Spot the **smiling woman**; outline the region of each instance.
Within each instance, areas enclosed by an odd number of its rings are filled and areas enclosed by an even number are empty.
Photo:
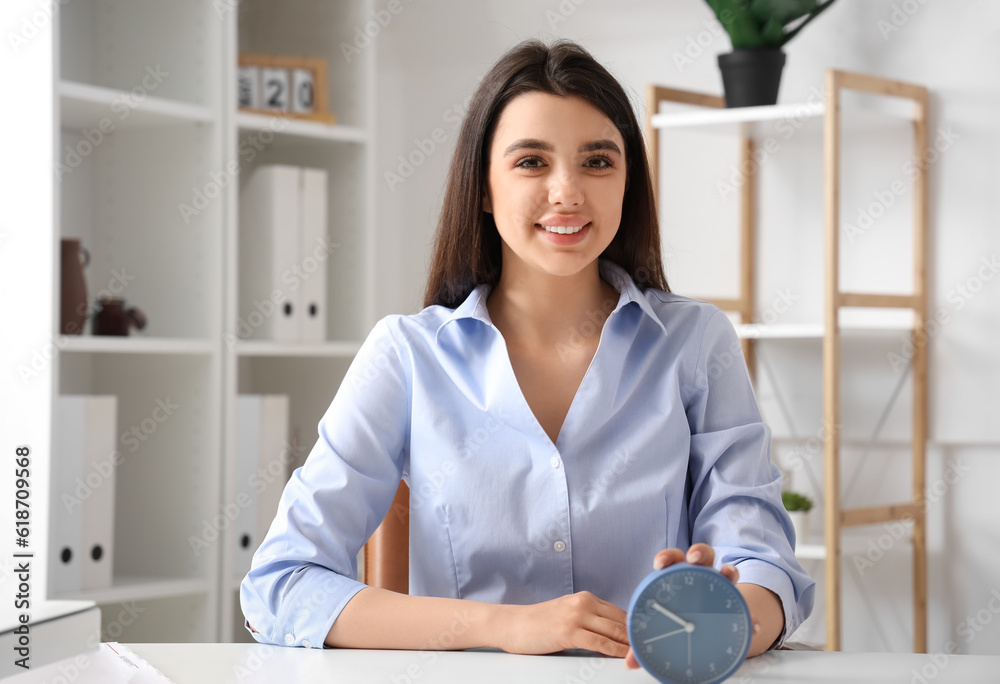
[[[740,347],[729,321],[716,307],[670,293],[662,270],[656,214],[640,129],[621,85],[578,44],[529,41],[514,48],[494,65],[472,98],[452,163],[422,312],[383,318],[365,341],[320,425],[320,438],[304,465],[290,478],[274,521],[241,587],[241,603],[256,640],[287,645],[419,649],[493,647],[524,654],[584,648],[636,662],[630,651],[624,613],[631,593],[651,568],[681,561],[718,568],[746,599],[755,626],[751,655],[782,642],[811,611],[814,586],[792,555],[790,522],[780,501],[780,474],[769,459],[769,431],[760,418],[744,363],[716,363]],[[410,512],[409,596],[357,582],[355,556],[386,515],[401,479],[416,493]]]

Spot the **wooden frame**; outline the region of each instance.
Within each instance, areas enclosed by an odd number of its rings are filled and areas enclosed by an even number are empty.
[[[754,201],[756,165],[753,161],[754,140],[745,134],[741,139],[741,169],[749,169],[741,189],[741,219],[740,296],[735,299],[714,298],[707,300],[724,310],[738,312],[743,323],[752,323],[755,295],[755,285],[754,271],[756,258]],[[670,102],[721,109],[725,108],[725,97],[652,85],[647,86],[647,112],[646,127],[647,153],[656,203],[659,207],[659,190],[657,180],[659,169],[659,131],[652,126],[651,117],[658,112],[660,102]],[[756,377],[755,339],[741,339],[741,346],[747,366],[752,378]]]
[[[327,73],[327,63],[325,59],[282,56],[273,56],[257,54],[239,54],[238,65],[241,69],[245,67],[254,67],[259,70],[272,69],[287,72],[286,84],[294,84],[295,71],[305,71],[311,75],[311,110],[296,109],[292,106],[258,107],[240,107],[240,111],[244,111],[272,115],[278,114],[291,117],[331,124],[335,123],[335,118],[328,110]],[[258,77],[257,87],[261,98],[267,96],[263,93],[264,85]],[[291,85],[289,85],[289,95],[294,96]]]
[[[914,180],[914,208],[912,233],[914,242],[914,291],[913,295],[843,292],[839,289],[840,109],[840,91],[848,89],[876,95],[914,100],[914,151],[927,149],[928,92],[924,87],[868,75],[830,69],[826,74],[824,129],[824,204],[825,298],[823,350],[824,412],[824,474],[826,565],[826,609],[827,651],[841,649],[841,532],[844,527],[903,520],[913,522],[914,652],[927,652],[927,576],[925,503],[928,382],[928,349],[918,338],[927,315],[927,169],[917,164]],[[841,421],[839,382],[841,368],[839,310],[846,307],[912,308],[913,312],[913,422],[911,462],[913,474],[912,500],[904,503],[843,511],[840,504],[840,429]],[[708,300],[725,310],[738,312],[744,323],[752,322],[756,227],[754,165],[746,162],[753,156],[753,140],[744,132],[741,142],[742,166],[751,170],[741,192],[741,290],[739,298]],[[721,97],[651,85],[647,90],[647,145],[654,190],[658,195],[659,135],[651,120],[663,101],[717,108],[725,106]],[[742,340],[748,367],[753,375],[755,363],[752,340]]]
[[[827,543],[826,582],[828,650],[840,650],[841,555],[840,540],[842,527],[893,521],[913,521],[914,652],[924,653],[927,648],[927,605],[926,520],[924,502],[927,429],[927,347],[917,339],[927,315],[927,175],[925,166],[916,164],[914,182],[913,240],[914,244],[914,294],[910,296],[889,295],[878,293],[844,293],[839,288],[839,206],[841,115],[841,90],[849,89],[874,95],[906,98],[914,101],[914,152],[918,153],[927,148],[927,124],[928,94],[926,88],[867,75],[831,69],[827,71],[825,89],[826,115],[824,119],[826,298],[824,349],[824,419],[827,426],[839,426],[841,422],[839,389],[840,361],[839,310],[846,307],[865,307],[910,308],[913,312],[913,423],[911,460],[913,483],[912,500],[906,503],[851,510],[841,510],[839,497],[840,469],[840,430],[829,430],[824,447],[826,501],[824,526]]]

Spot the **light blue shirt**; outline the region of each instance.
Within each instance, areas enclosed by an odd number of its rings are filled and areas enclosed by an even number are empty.
[[[537,603],[585,589],[627,610],[629,598],[661,549],[703,542],[716,548],[716,568],[727,562],[739,568],[740,580],[768,587],[782,600],[786,638],[811,613],[815,585],[793,556],[794,532],[780,500],[781,475],[769,457],[770,429],[762,422],[735,331],[726,316],[713,305],[654,289],[640,291],[622,268],[601,260],[601,276],[620,292],[619,302],[604,323],[598,347],[553,445],[522,395],[501,334],[491,322],[485,302],[490,288],[481,284],[455,309],[432,305],[416,315],[386,317],[377,324],[358,353],[321,422],[316,446],[285,487],[275,519],[239,590],[244,614],[260,642],[320,647],[341,610],[364,585],[357,580],[356,555],[386,514],[402,477],[411,490],[409,589],[411,594],[515,604]]]

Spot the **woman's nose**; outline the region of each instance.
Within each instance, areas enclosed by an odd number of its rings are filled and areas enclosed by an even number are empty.
[[[583,203],[583,192],[578,178],[570,172],[562,171],[552,175],[549,186],[549,202],[554,205],[578,205]]]

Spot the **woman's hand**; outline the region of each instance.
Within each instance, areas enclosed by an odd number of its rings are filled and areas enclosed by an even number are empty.
[[[749,606],[753,625],[753,637],[748,657],[757,655],[767,650],[780,634],[784,627],[784,615],[778,597],[767,589],[758,585],[744,583],[738,586]],[[713,567],[715,555],[714,549],[707,544],[699,543],[691,546],[686,554],[678,548],[665,549],[656,554],[653,564],[655,571],[676,563],[685,561],[691,564]],[[739,581],[739,572],[734,566],[727,564],[721,568],[721,573],[735,584]],[[626,668],[635,669],[641,667],[630,647],[626,657]]]
[[[586,649],[614,657],[624,657],[629,651],[625,611],[587,591],[582,591],[538,604],[502,606],[498,628],[500,639],[499,647],[508,652],[520,654],[545,654],[567,649]]]

